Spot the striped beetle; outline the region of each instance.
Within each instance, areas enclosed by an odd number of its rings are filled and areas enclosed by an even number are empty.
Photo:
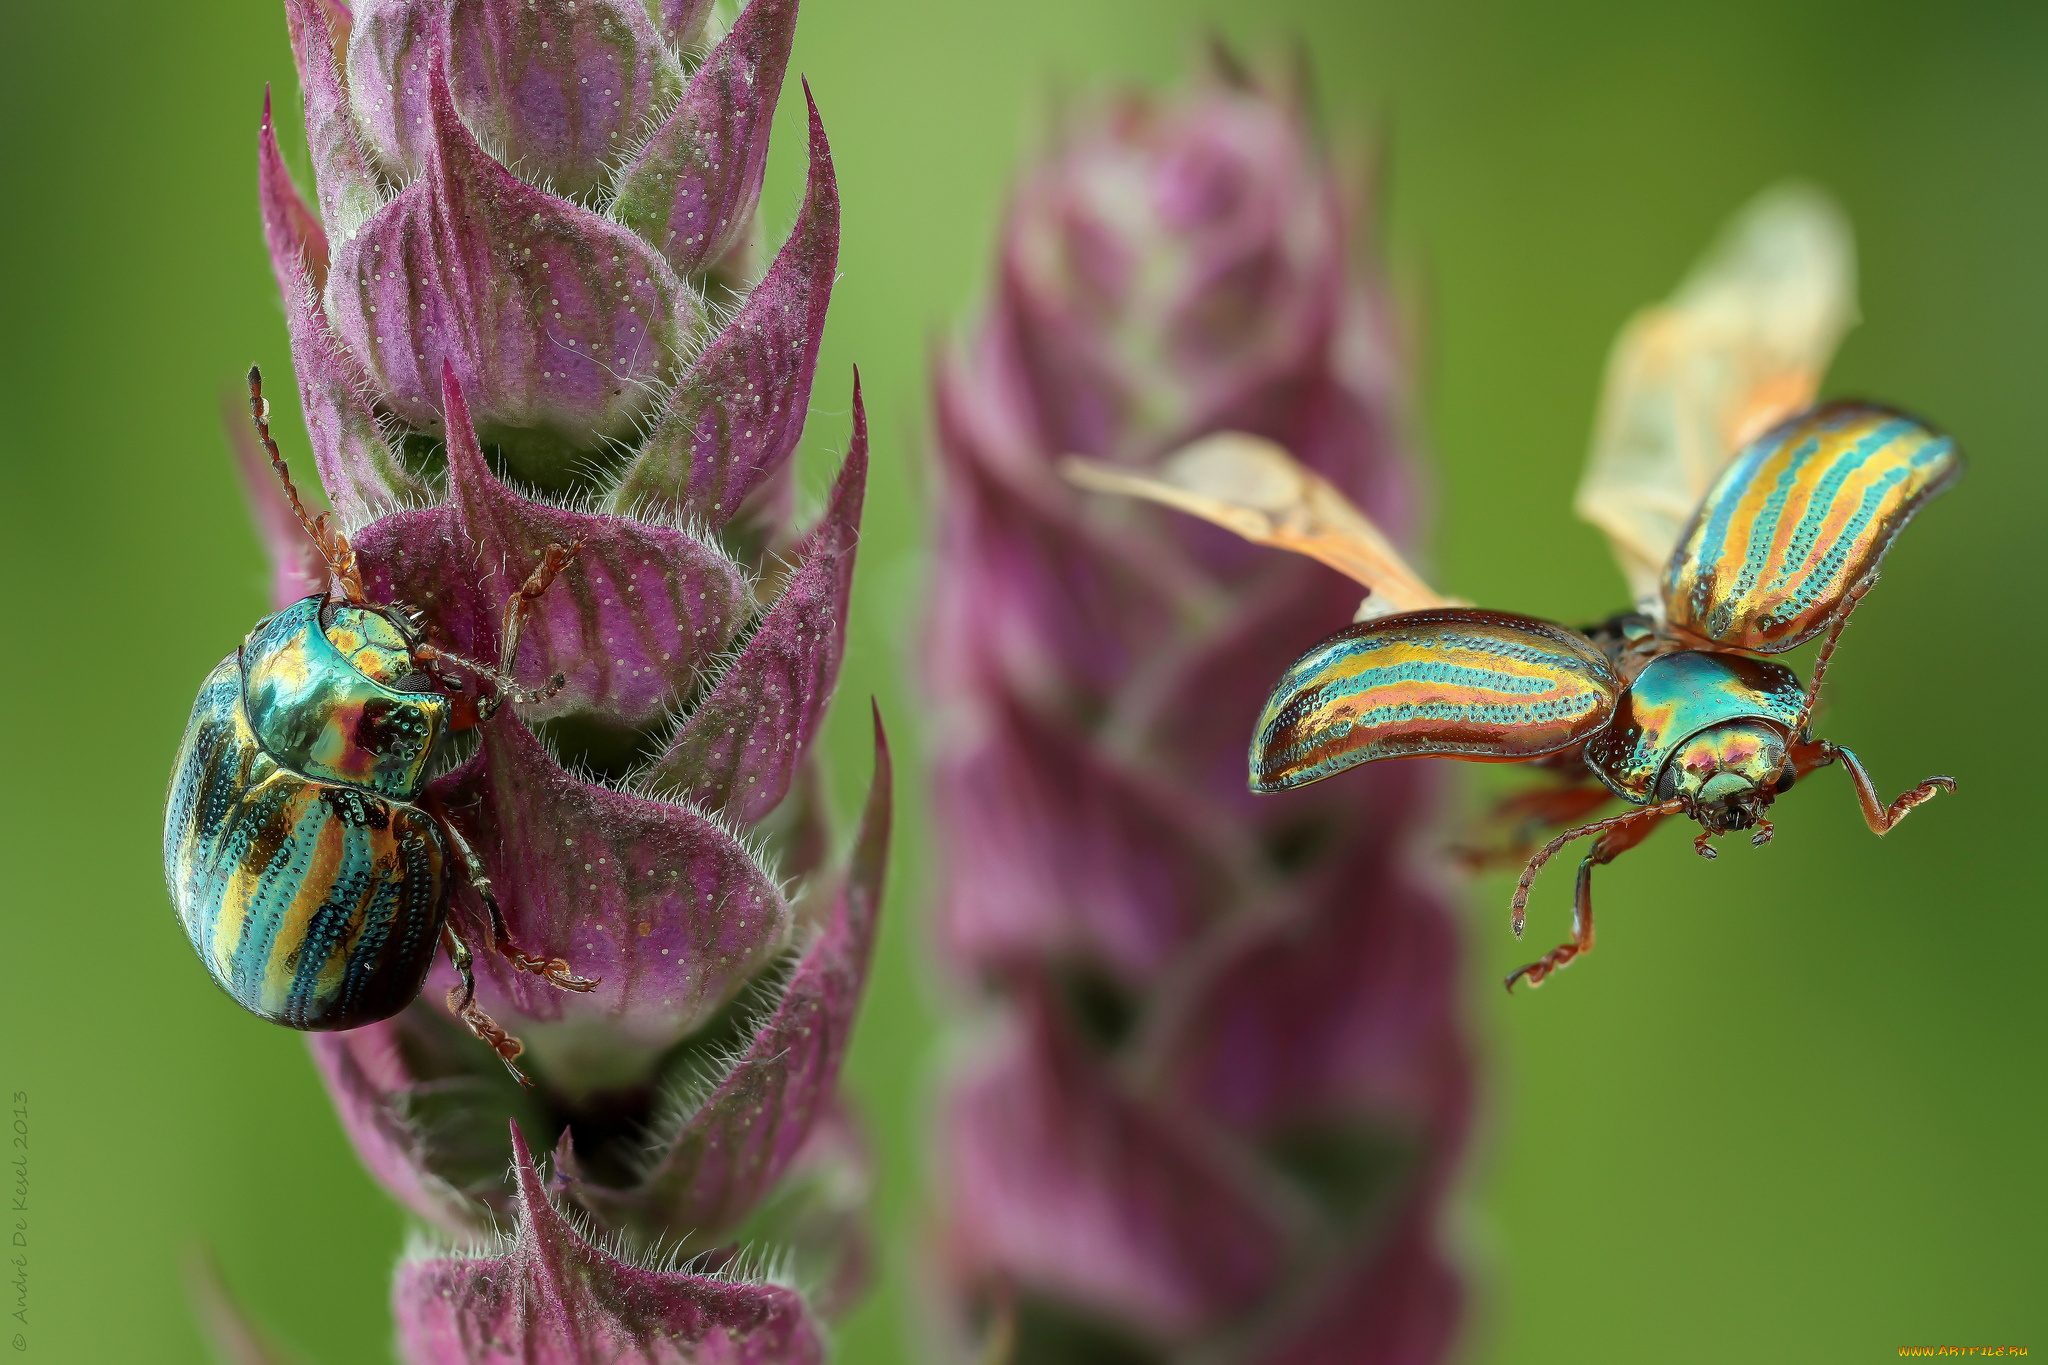
[[[1838,208],[1809,186],[1768,189],[1739,212],[1669,301],[1638,312],[1615,343],[1577,511],[1606,534],[1637,608],[1582,632],[1523,616],[1474,610],[1432,590],[1348,496],[1272,442],[1240,432],[1212,433],[1144,471],[1069,456],[1061,471],[1081,488],[1148,499],[1209,520],[1250,540],[1316,558],[1370,590],[1354,624],[1307,651],[1275,686],[1255,729],[1249,763],[1253,791],[1284,791],[1375,759],[1429,755],[1543,767],[1562,780],[1506,799],[1495,813],[1506,847],[1468,852],[1472,863],[1527,859],[1511,901],[1514,932],[1521,937],[1529,892],[1543,865],[1570,841],[1594,837],[1577,875],[1572,940],[1508,976],[1534,985],[1593,946],[1591,873],[1675,815],[1698,821],[1697,852],[1711,858],[1713,836],[1751,828],[1757,845],[1770,839],[1769,804],[1805,773],[1839,762],[1849,775],[1868,827],[1880,836],[1954,779],[1931,776],[1886,805],[1853,752],[1810,733],[1824,672],[1850,614],[1875,582],[1881,560],[1905,522],[1962,473],[1955,443],[1906,414],[1866,403],[1811,405],[1836,344],[1856,316],[1853,241]],[[1820,637],[1809,687],[1771,657]],[[1578,823],[1617,796],[1635,808],[1613,818]],[[1538,850],[1538,835],[1568,825]]]
[[[433,759],[451,734],[479,725],[506,701],[540,701],[563,684],[559,675],[540,691],[522,688],[509,676],[522,630],[534,604],[581,547],[552,545],[504,612],[500,664],[494,669],[440,650],[423,640],[418,616],[405,606],[369,604],[353,550],[342,530],[306,513],[269,429],[258,369],[247,377],[254,425],[296,514],[339,590],[316,593],[262,620],[204,682],[181,743],[169,786],[164,833],[165,870],[171,899],[187,935],[214,979],[237,1003],[265,1020],[304,1030],[348,1029],[392,1016],[419,995],[438,946],[446,948],[459,976],[448,1008],[525,1083],[514,1062],[523,1046],[476,1005],[472,947],[449,919],[455,875],[467,881],[487,912],[490,945],[516,967],[569,991],[589,991],[600,983],[574,975],[567,961],[525,953],[512,940],[483,865],[427,785]]]

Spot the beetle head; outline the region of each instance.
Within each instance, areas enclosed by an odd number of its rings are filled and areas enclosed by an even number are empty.
[[[1731,720],[1706,728],[1683,743],[1672,755],[1658,781],[1658,799],[1680,798],[1690,803],[1693,816],[1711,833],[1748,829],[1757,824],[1776,795],[1788,786],[1790,769],[1785,763],[1787,738],[1782,726],[1760,719]]]

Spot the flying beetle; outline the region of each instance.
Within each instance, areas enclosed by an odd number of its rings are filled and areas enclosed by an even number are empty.
[[[543,700],[564,683],[559,674],[543,689],[522,688],[510,673],[531,608],[581,547],[552,545],[503,611],[500,664],[494,668],[445,652],[424,640],[419,615],[403,605],[370,604],[352,546],[327,515],[308,516],[269,429],[259,370],[248,375],[252,419],[294,514],[325,563],[335,589],[313,594],[260,621],[203,684],[179,749],[167,795],[164,848],[167,887],[183,928],[215,981],[244,1008],[272,1022],[304,1030],[348,1029],[390,1017],[419,995],[437,948],[446,948],[460,980],[448,995],[448,1008],[526,1084],[514,1061],[523,1047],[476,1004],[471,943],[450,919],[455,876],[465,879],[487,911],[488,944],[513,965],[565,990],[588,992],[600,983],[573,974],[567,961],[524,952],[510,936],[484,867],[429,786],[433,760],[451,734],[483,723],[504,703]]]
[[[1563,780],[1507,800],[1499,814],[1522,831],[1512,856],[1527,857],[1511,902],[1516,937],[1538,872],[1569,842],[1594,840],[1577,873],[1571,939],[1505,978],[1535,985],[1594,946],[1591,875],[1675,815],[1697,822],[1696,851],[1711,858],[1713,837],[1748,830],[1758,846],[1772,838],[1768,807],[1804,775],[1837,763],[1846,770],[1869,828],[1880,835],[1955,780],[1933,775],[1886,804],[1853,751],[1811,733],[1823,676],[1851,613],[1876,581],[1881,560],[1908,519],[1963,471],[1954,440],[1896,409],[1848,401],[1810,407],[1829,356],[1853,316],[1853,248],[1838,212],[1814,191],[1785,186],[1752,202],[1669,302],[1632,319],[1615,347],[1578,511],[1605,531],[1635,594],[1635,608],[1585,630],[1455,602],[1433,591],[1342,492],[1274,444],[1240,432],[1210,435],[1143,472],[1070,457],[1062,471],[1080,487],[1160,501],[1262,543],[1313,556],[1368,587],[1357,621],[1311,648],[1277,682],[1256,725],[1249,760],[1253,791],[1284,791],[1378,759],[1428,756],[1541,765]],[[1817,638],[1821,641],[1808,685],[1773,657]],[[1632,808],[1609,818],[1578,823],[1616,796]],[[1536,833],[1571,825],[1530,853]]]

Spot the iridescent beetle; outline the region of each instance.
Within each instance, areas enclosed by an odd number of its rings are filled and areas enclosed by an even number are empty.
[[[1207,518],[1253,540],[1313,555],[1371,589],[1359,621],[1313,647],[1281,677],[1256,725],[1249,763],[1254,791],[1286,791],[1374,759],[1431,756],[1544,765],[1565,782],[1509,800],[1502,812],[1522,826],[1521,856],[1541,828],[1572,824],[1615,796],[1635,809],[1566,830],[1528,857],[1511,902],[1517,938],[1537,873],[1569,841],[1595,836],[1577,876],[1572,939],[1506,978],[1536,984],[1594,944],[1590,873],[1678,814],[1699,822],[1696,850],[1711,858],[1713,836],[1752,828],[1756,845],[1772,837],[1767,807],[1804,774],[1839,761],[1849,774],[1868,826],[1880,835],[1954,779],[1932,776],[1886,805],[1853,752],[1810,734],[1812,712],[1832,650],[1900,528],[1963,469],[1954,441],[1896,410],[1854,402],[1804,409],[1847,318],[1846,237],[1826,202],[1785,190],[1754,205],[1668,308],[1638,318],[1619,343],[1581,509],[1608,531],[1638,592],[1638,608],[1585,631],[1453,603],[1433,592],[1341,492],[1270,443],[1230,432],[1196,443],[1147,476],[1076,459],[1064,468],[1081,486],[1149,498]],[[1821,636],[1810,687],[1770,657]],[[1673,544],[1670,506],[1686,491],[1697,503]],[[1700,454],[1716,435],[1734,459]],[[1668,557],[1651,576],[1660,539]],[[1745,443],[1735,433],[1769,427]]]
[[[450,922],[453,871],[458,870],[484,903],[492,946],[513,965],[566,990],[589,991],[599,983],[573,975],[567,961],[525,953],[513,943],[481,862],[426,785],[434,758],[449,735],[487,720],[504,701],[539,701],[563,684],[559,675],[539,692],[521,688],[508,676],[530,608],[580,548],[553,545],[504,611],[500,667],[491,669],[425,643],[418,618],[408,607],[369,604],[352,548],[342,531],[306,513],[268,427],[259,370],[248,376],[255,427],[292,506],[340,590],[314,594],[262,620],[202,685],[169,784],[164,837],[165,870],[171,898],[185,931],[218,985],[262,1019],[304,1030],[348,1029],[390,1017],[418,996],[438,947],[446,946],[461,981],[449,993],[449,1009],[511,1067],[523,1048],[475,1002],[472,948]]]

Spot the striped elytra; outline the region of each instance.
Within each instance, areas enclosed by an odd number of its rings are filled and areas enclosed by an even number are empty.
[[[1827,628],[1851,590],[1873,573],[1898,532],[1923,503],[1958,477],[1963,461],[1952,439],[1897,411],[1868,404],[1834,403],[1811,411],[1763,435],[1737,455],[1697,510],[1666,571],[1663,593],[1669,624],[1696,637],[1762,655],[1790,650]]]
[[[1622,687],[1606,657],[1580,634],[1535,618],[1463,608],[1441,608],[1380,618],[1341,630],[1305,653],[1275,686],[1257,726],[1251,754],[1251,787],[1260,792],[1287,790],[1381,758],[1442,756],[1481,761],[1520,761],[1565,749],[1598,731],[1611,715]]]
[[[319,699],[307,734],[340,734],[342,749],[362,738],[402,746],[434,736],[391,724],[389,716],[446,706],[437,694],[409,694],[395,711],[360,704],[389,689],[360,673],[320,630],[321,598],[314,597],[265,620],[242,650],[222,661],[201,688],[172,772],[164,833],[165,868],[171,899],[187,936],[217,983],[236,1001],[263,1019],[301,1029],[346,1029],[392,1016],[418,995],[434,956],[447,912],[447,849],[436,823],[421,808],[372,789],[390,782],[389,764],[368,764],[362,783],[323,781],[283,762],[252,726],[248,696],[250,671],[273,678],[298,676]],[[315,744],[335,768],[357,768],[354,756]]]

